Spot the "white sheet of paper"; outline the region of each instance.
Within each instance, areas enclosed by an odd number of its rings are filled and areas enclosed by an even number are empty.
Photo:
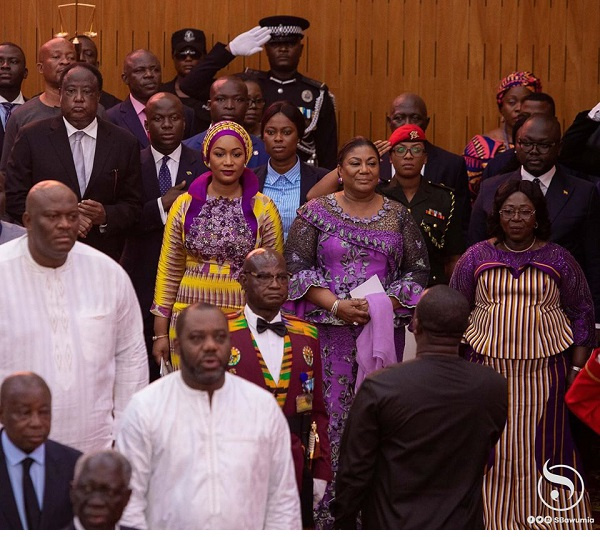
[[[350,296],[353,298],[363,298],[370,294],[381,293],[386,293],[378,276],[379,275],[375,275],[370,278],[350,291]]]

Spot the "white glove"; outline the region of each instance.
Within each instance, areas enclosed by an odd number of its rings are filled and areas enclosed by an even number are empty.
[[[327,485],[327,481],[321,479],[313,478],[313,508],[316,508],[320,502],[323,498],[326,490]]]
[[[250,56],[263,50],[262,45],[269,41],[271,36],[271,32],[270,28],[257,26],[250,30],[239,35],[230,42],[228,46],[231,53],[235,56]]]

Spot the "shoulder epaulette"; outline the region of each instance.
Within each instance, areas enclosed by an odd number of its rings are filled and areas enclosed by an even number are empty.
[[[327,91],[328,89],[325,83],[314,79],[312,79],[300,74],[299,77],[302,81],[303,82],[320,89]]]
[[[308,336],[314,339],[318,339],[318,329],[314,325],[294,316],[285,314],[286,325],[290,333]]]
[[[434,187],[440,188],[453,194],[454,194],[455,190],[455,189],[442,183],[436,183],[429,181],[428,182],[429,184]]]

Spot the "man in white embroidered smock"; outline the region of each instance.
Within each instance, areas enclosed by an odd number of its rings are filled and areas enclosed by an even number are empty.
[[[99,251],[76,241],[79,227],[79,215],[77,198],[70,188],[56,181],[43,181],[34,186],[28,193],[23,221],[28,231],[26,235],[0,246],[0,345],[4,351],[0,364],[0,382],[15,371],[30,370],[44,378],[52,391],[52,439],[85,452],[111,448],[119,416],[133,394],[148,383],[148,373],[141,314],[133,287],[125,271],[114,261]]]
[[[175,347],[181,358],[181,369],[153,383],[135,395],[124,412],[122,425],[115,447],[130,460],[133,469],[131,485],[133,493],[121,521],[123,525],[144,529],[301,529],[300,505],[291,453],[290,434],[287,422],[275,399],[268,391],[225,371],[231,351],[227,320],[216,306],[201,303],[188,306],[177,319]]]

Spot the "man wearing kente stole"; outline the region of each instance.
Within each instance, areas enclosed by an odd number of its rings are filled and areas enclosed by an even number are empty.
[[[239,280],[246,297],[246,306],[241,310],[228,316],[232,348],[228,370],[272,392],[288,420],[292,439],[292,451],[301,500],[303,527],[309,528],[314,526],[312,512],[314,506],[322,499],[327,482],[332,478],[327,430],[328,417],[324,406],[322,392],[322,370],[317,329],[312,325],[298,318],[280,313],[280,308],[287,299],[289,278],[283,256],[275,250],[259,248],[253,251],[246,257]]]

